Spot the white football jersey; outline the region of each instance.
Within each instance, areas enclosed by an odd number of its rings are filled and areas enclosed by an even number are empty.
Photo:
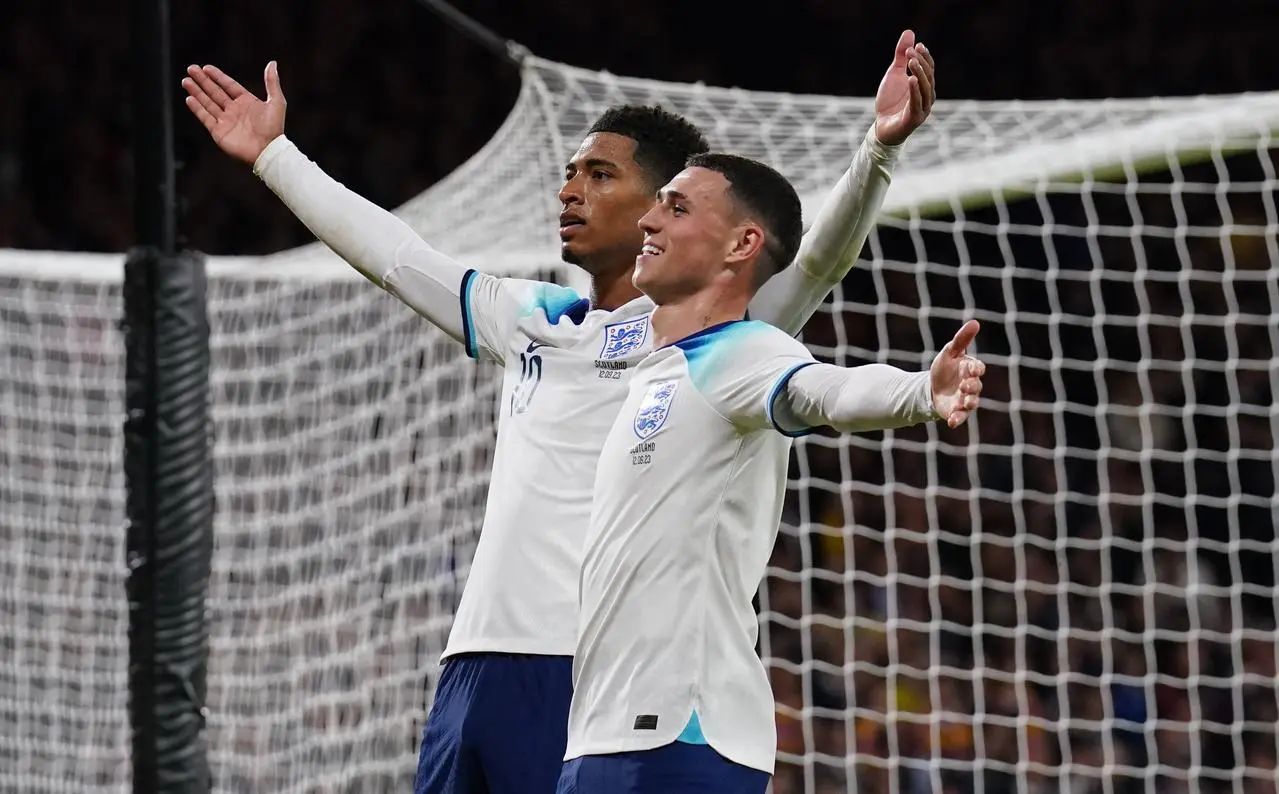
[[[760,322],[740,321],[720,325],[655,351],[633,369],[628,393],[599,455],[594,502],[581,570],[580,622],[567,757],[652,749],[676,741],[696,714],[704,741],[732,762],[773,773],[776,747],[773,697],[764,666],[755,651],[759,622],[752,606],[776,538],[786,483],[790,437],[773,425],[772,404],[792,374],[815,361],[803,345],[780,330]]]
[[[491,651],[572,656],[576,643],[577,586],[583,539],[590,514],[592,490],[601,445],[626,394],[629,372],[651,349],[649,316],[654,304],[642,297],[611,311],[593,311],[574,291],[551,284],[513,279],[500,279],[470,271],[463,280],[464,343],[472,357],[492,359],[504,365],[497,438],[483,530],[444,654]]]
[[[647,318],[654,305],[644,296],[611,311],[588,311],[589,303],[572,291],[551,284],[477,274],[432,247],[400,219],[365,200],[330,178],[282,134],[267,146],[254,165],[255,172],[323,242],[360,272],[463,344],[472,356],[494,359],[505,367],[498,431],[485,521],[445,653],[484,652],[573,655],[577,644],[579,567],[592,504],[592,490],[601,447],[626,397],[630,374],[652,347]],[[855,262],[884,200],[899,149],[878,143],[872,129],[803,238],[797,261],[767,282],[751,302],[750,316],[796,334]]]

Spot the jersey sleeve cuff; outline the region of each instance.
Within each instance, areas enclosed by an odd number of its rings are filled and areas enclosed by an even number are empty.
[[[268,167],[286,150],[293,147],[292,142],[282,133],[275,138],[264,148],[255,161],[253,167],[253,173],[260,178]]]
[[[766,414],[770,425],[779,433],[786,437],[793,438],[805,436],[815,431],[816,427],[806,427],[790,428],[784,427],[777,416],[776,405],[778,400],[784,393],[786,386],[795,373],[806,367],[816,364],[816,361],[806,361],[793,366],[783,373],[777,380],[770,391],[766,406]]]
[[[464,346],[469,357],[473,359],[478,359],[478,349],[471,309],[471,294],[473,283],[477,273],[474,269],[468,269],[462,277],[459,291],[460,313],[462,324],[462,331]]]
[[[930,371],[924,370],[921,375],[921,379],[923,382],[919,399],[919,409],[925,416],[927,421],[934,421],[942,419],[941,415],[936,409],[933,394]]]
[[[882,142],[878,139],[873,121],[865,136],[864,143],[871,157],[877,162],[892,167],[896,162],[906,143],[891,145]]]

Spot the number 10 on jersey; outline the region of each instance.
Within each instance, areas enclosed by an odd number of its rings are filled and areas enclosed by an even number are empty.
[[[510,401],[510,410],[512,416],[526,411],[540,382],[542,375],[542,356],[531,353],[536,345],[530,344],[528,351],[520,354],[521,372],[519,381],[512,390]]]

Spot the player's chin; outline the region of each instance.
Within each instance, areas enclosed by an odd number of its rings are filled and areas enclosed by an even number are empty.
[[[645,257],[641,255],[636,257],[634,267],[632,273],[632,282],[635,287],[643,291],[646,283],[652,271],[644,261]]]
[[[583,265],[583,257],[579,246],[574,245],[572,241],[565,241],[561,243],[561,258],[565,263],[579,266]]]
[[[659,269],[654,261],[655,257],[641,255],[636,258],[632,279],[633,286],[651,297],[654,291],[659,290]]]

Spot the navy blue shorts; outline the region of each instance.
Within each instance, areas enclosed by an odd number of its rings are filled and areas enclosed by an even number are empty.
[[[708,745],[677,742],[653,750],[579,757],[564,764],[556,794],[765,794],[770,780],[768,773],[737,764],[722,757]]]
[[[445,664],[424,732],[414,790],[416,794],[554,794],[563,765],[567,736],[567,724],[572,692],[572,657],[485,653],[453,656]]]

